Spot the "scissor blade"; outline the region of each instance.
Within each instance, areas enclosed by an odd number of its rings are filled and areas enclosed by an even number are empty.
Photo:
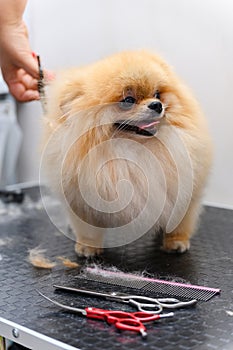
[[[39,291],[38,292],[39,294],[47,300],[56,305],[66,310],[77,313],[81,313],[82,315],[86,316],[87,314],[85,309],[81,309],[73,307],[66,305],[63,304],[49,298]]]
[[[110,298],[115,300],[119,300],[121,299],[118,295],[117,297],[117,293],[103,293],[92,290],[80,289],[79,288],[69,287],[57,285],[53,285],[53,286],[55,289],[67,291],[80,293],[89,295],[94,296],[106,298]]]
[[[188,301],[184,301],[184,302],[174,298],[159,298],[158,300],[161,306],[165,308],[173,309],[185,307],[192,306],[196,304],[197,302],[197,300],[195,299]]]

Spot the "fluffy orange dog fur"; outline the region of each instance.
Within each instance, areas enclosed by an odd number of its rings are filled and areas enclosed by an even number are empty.
[[[87,256],[98,254],[102,251],[104,236],[104,229],[124,226],[134,220],[142,211],[146,204],[149,183],[152,198],[150,207],[144,219],[158,215],[153,226],[155,231],[162,227],[164,233],[163,249],[168,252],[183,252],[189,249],[191,236],[195,231],[200,213],[202,196],[212,161],[212,146],[205,120],[199,106],[190,92],[173,71],[158,55],[145,51],[133,51],[120,53],[88,66],[69,70],[58,75],[52,87],[48,103],[48,112],[44,119],[44,139],[45,151],[43,155],[51,185],[56,192],[62,194],[64,204],[70,218],[70,222],[77,239],[75,247],[77,254]],[[133,194],[129,203],[110,211],[107,209],[119,197],[118,186],[122,179],[129,181],[133,187]],[[120,120],[130,121],[146,130],[151,128],[155,135],[146,135],[118,127],[114,124]],[[175,216],[180,218],[168,233],[167,226],[176,205]],[[147,152],[156,157],[163,174],[163,180],[157,166],[147,157]],[[101,211],[94,193],[98,193],[99,200],[104,202]],[[163,202],[163,209],[159,215],[156,209]],[[129,154],[136,163],[128,158]],[[135,229],[132,225],[132,234]]]

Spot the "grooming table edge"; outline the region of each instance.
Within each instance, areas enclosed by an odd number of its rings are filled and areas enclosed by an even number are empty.
[[[73,347],[37,332],[25,327],[13,322],[7,320],[1,317],[0,318],[0,332],[1,336],[9,340],[11,340],[31,349],[36,350],[80,350],[79,348]]]

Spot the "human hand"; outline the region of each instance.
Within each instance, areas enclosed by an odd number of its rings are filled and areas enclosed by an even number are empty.
[[[20,102],[25,102],[39,99],[38,86],[38,80],[39,76],[37,59],[32,54],[28,39],[27,28],[22,20],[18,23],[11,24],[0,27],[0,63],[3,77],[7,84],[12,95]],[[45,78],[51,77],[53,73],[45,72]]]

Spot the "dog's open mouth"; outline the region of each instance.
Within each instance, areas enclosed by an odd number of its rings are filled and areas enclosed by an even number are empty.
[[[119,120],[114,123],[114,126],[120,131],[127,131],[146,136],[152,136],[156,134],[157,130],[157,126],[160,122],[159,120],[149,119],[147,120],[141,121],[123,120]]]

